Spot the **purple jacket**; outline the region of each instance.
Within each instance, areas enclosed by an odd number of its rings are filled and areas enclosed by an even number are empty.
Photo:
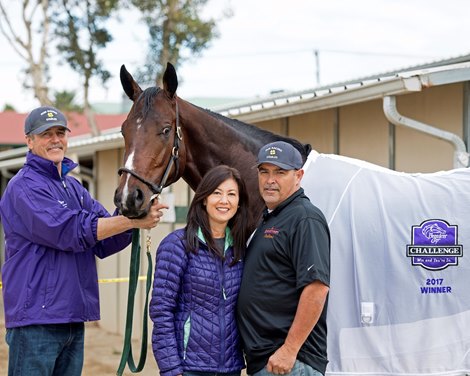
[[[5,236],[5,262],[2,269],[3,293],[5,316],[5,326],[9,328],[37,324],[47,324],[91,321],[100,319],[99,296],[95,255],[102,258],[120,251],[130,243],[131,231],[97,242],[97,222],[99,217],[111,216],[100,203],[93,199],[79,181],[66,174],[77,165],[69,159],[65,158],[62,164],[62,179],[53,163],[29,152],[24,166],[10,181],[0,201],[0,214]]]
[[[225,261],[215,258],[202,241],[197,255],[185,251],[184,229],[174,231],[161,241],[157,251],[154,284],[150,309],[150,316],[154,323],[152,339],[153,351],[162,376],[174,376],[187,371],[215,372],[220,373],[237,372],[245,367],[235,315],[235,308],[242,276],[243,262],[241,261],[229,268],[233,255],[229,230],[226,234]]]

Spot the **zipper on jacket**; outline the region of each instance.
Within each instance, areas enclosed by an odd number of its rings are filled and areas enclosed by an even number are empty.
[[[225,341],[226,333],[226,324],[225,319],[226,301],[227,299],[224,284],[225,286],[225,281],[224,266],[225,260],[220,260],[221,262],[217,264],[221,267],[221,272],[220,276],[222,288],[222,295],[223,299],[221,302],[219,309],[219,320],[220,330],[221,350],[219,360],[219,367],[225,367],[226,345],[226,339]]]
[[[65,191],[70,198],[70,194],[66,184],[65,179],[61,178],[61,181]]]
[[[222,293],[224,300],[228,300],[227,299],[224,286],[222,286]]]
[[[227,299],[225,289],[225,284],[224,265],[224,260],[219,260],[221,259],[217,260],[217,268],[219,276],[221,291],[222,296],[225,301]]]

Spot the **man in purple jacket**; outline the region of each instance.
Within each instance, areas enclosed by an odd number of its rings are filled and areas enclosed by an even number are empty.
[[[95,257],[103,258],[120,251],[131,242],[131,228],[152,228],[156,226],[166,205],[154,202],[148,215],[141,219],[130,219],[120,215],[111,216],[99,202],[93,199],[79,181],[67,174],[78,165],[66,157],[68,128],[65,116],[55,108],[47,106],[34,109],[25,120],[26,143],[29,149],[24,166],[9,183],[0,201],[0,214],[5,236],[5,263],[2,270],[5,323],[7,329],[6,340],[9,346],[9,375],[80,375],[83,367],[84,339],[84,322],[100,320],[99,295]]]

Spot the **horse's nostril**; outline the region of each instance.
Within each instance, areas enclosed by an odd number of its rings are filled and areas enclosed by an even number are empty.
[[[133,196],[136,209],[137,208],[141,206],[143,202],[144,196],[144,195],[141,189],[136,189],[133,194]]]

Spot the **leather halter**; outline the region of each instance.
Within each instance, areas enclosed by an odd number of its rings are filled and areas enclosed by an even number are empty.
[[[179,102],[175,101],[176,107],[176,128],[173,146],[169,162],[168,163],[159,185],[157,185],[144,178],[132,170],[125,167],[119,168],[118,173],[120,175],[125,172],[131,175],[149,187],[154,194],[151,199],[151,200],[160,194],[165,186],[172,168],[175,164],[175,176],[177,176],[179,172],[179,154],[180,140],[182,140],[182,135],[181,128],[179,122],[179,116],[178,103]]]

